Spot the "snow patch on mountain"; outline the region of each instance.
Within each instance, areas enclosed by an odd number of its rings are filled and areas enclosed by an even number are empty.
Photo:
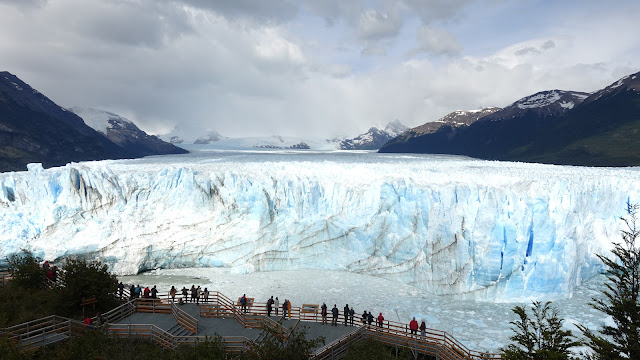
[[[133,122],[117,114],[106,111],[90,108],[81,107],[77,106],[73,106],[67,110],[69,110],[82,118],[87,125],[100,132],[105,135],[106,135],[109,129],[120,127],[124,124],[133,124]]]

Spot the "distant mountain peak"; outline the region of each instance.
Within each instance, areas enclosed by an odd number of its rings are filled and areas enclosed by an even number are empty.
[[[216,131],[214,130],[210,130],[205,133],[205,134],[194,141],[194,144],[211,144],[211,143],[219,141],[225,138],[225,137],[220,134]]]
[[[577,92],[558,90],[551,90],[549,91],[543,91],[521,99],[515,102],[512,106],[516,106],[520,109],[527,109],[548,107],[556,103],[562,108],[567,109],[572,109],[576,104],[581,102],[588,97],[588,93]]]
[[[85,122],[89,126],[101,133],[114,143],[140,156],[163,154],[175,154],[186,153],[187,151],[165,142],[158,138],[150,135],[140,129],[131,121],[115,113],[97,109],[80,107],[75,106],[68,109],[81,117]]]
[[[486,107],[481,109],[469,110],[457,110],[450,113],[439,119],[413,128],[409,130],[413,136],[418,135],[422,135],[432,133],[436,131],[442,126],[447,125],[454,127],[469,125],[483,117],[494,113],[502,109],[496,107]]]
[[[340,149],[345,150],[376,150],[383,146],[385,143],[408,130],[409,128],[396,119],[387,124],[383,130],[376,127],[369,128],[367,132],[359,135],[357,137],[349,139],[345,139],[340,142]]]
[[[109,129],[127,127],[125,126],[133,125],[133,122],[121,116],[114,113],[97,109],[74,106],[68,109],[82,118],[86,124],[105,135],[107,134]]]

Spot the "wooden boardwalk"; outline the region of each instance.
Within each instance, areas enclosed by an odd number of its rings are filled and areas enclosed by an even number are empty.
[[[201,336],[207,336],[211,337],[217,335],[224,337],[239,336],[254,341],[258,340],[263,331],[261,328],[246,328],[232,316],[222,317],[200,317],[200,305],[189,303],[180,306],[180,309],[186,312],[198,320],[198,332],[194,335]],[[287,330],[291,330],[295,326],[297,331],[304,328],[307,339],[314,339],[324,336],[327,344],[357,329],[356,327],[340,325],[336,326],[324,325],[320,323],[308,322],[301,323],[296,319],[283,320],[279,317],[272,316],[271,319],[275,321],[280,320],[282,324]],[[168,332],[179,324],[172,314],[156,313],[137,312],[117,322],[117,324],[150,324]]]

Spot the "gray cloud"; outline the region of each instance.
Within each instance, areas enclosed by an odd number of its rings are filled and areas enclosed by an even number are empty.
[[[7,4],[15,6],[24,7],[39,7],[45,5],[47,2],[47,0],[0,0],[0,4]]]
[[[533,47],[526,47],[516,51],[515,52],[514,54],[517,56],[521,56],[529,54],[539,54],[540,52],[539,50]]]
[[[544,43],[543,42],[542,46],[541,46],[543,50],[546,50],[554,48],[556,45],[554,41],[553,40],[549,40]]]
[[[377,41],[383,39],[396,37],[402,25],[402,22],[400,18],[394,14],[375,10],[368,10],[361,14],[357,29],[358,38],[367,41]]]
[[[436,55],[456,55],[461,52],[462,48],[455,37],[453,35],[442,29],[435,29],[425,25],[418,29],[417,38],[418,46],[409,53],[411,55],[421,53],[426,53]]]

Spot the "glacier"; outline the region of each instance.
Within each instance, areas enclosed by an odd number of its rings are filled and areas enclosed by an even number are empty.
[[[364,152],[209,151],[201,148],[186,155],[157,156],[140,159],[72,163],[63,167],[44,169],[38,164],[29,164],[28,171],[0,173],[0,254],[2,258],[25,248],[50,261],[74,255],[100,259],[120,276],[158,268],[225,267],[239,273],[287,270],[337,270],[369,275],[409,284],[431,294],[500,302],[570,297],[577,286],[604,270],[596,254],[608,254],[612,242],[620,239],[621,221],[627,202],[640,202],[639,168],[596,168],[486,161],[454,156],[383,154]]]

